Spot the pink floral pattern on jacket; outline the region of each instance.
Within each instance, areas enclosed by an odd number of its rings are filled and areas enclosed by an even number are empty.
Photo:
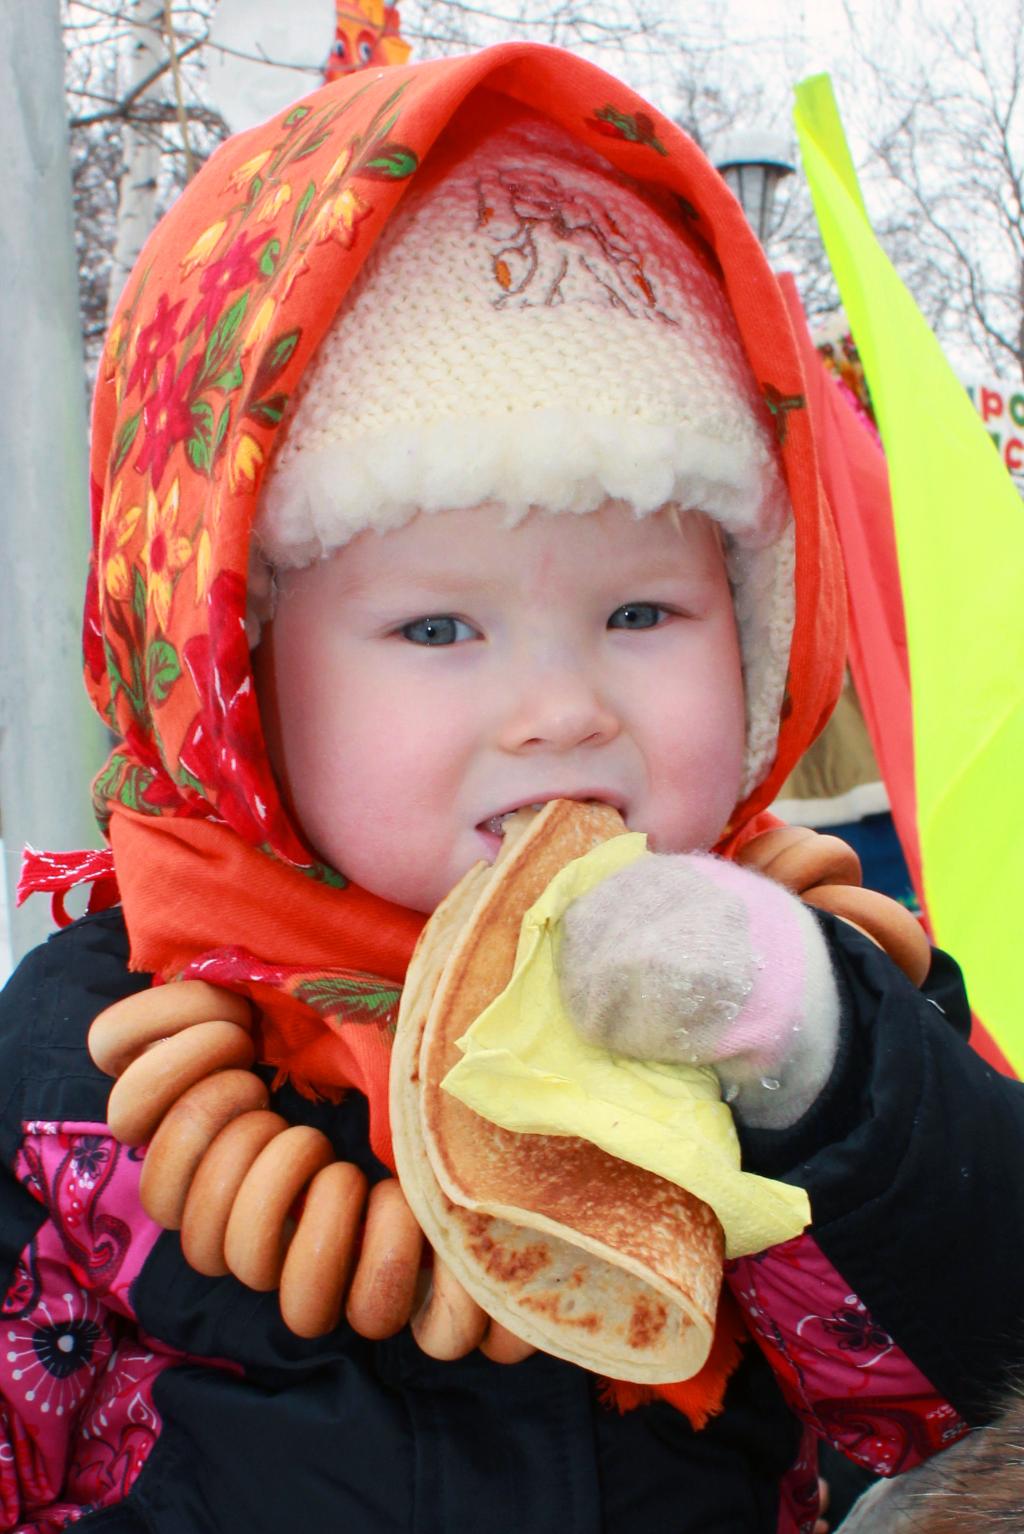
[[[823,1438],[873,1473],[887,1476],[903,1472],[962,1436],[969,1427],[873,1318],[811,1236],[806,1233],[767,1251],[729,1264],[727,1279],[746,1316],[752,1334],[771,1365],[789,1407],[808,1429],[783,1491],[778,1534],[811,1534],[817,1512],[816,1456],[812,1438]]]
[[[161,1231],[142,1211],[137,1196],[142,1154],[118,1144],[100,1124],[36,1122],[27,1124],[15,1167],[18,1178],[46,1209],[48,1216],[22,1255],[2,1305],[3,1348],[0,1352],[0,1393],[7,1407],[0,1417],[0,1529],[39,1534],[64,1527],[89,1511],[121,1501],[139,1474],[161,1428],[151,1395],[154,1381],[178,1356],[140,1337],[134,1323],[129,1291]]]

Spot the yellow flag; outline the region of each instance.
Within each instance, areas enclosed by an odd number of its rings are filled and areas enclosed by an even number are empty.
[[[888,464],[909,651],[918,814],[925,897],[936,941],[962,965],[972,1006],[1019,1074],[1024,1074],[1024,924],[1021,913],[1024,879],[1024,506],[981,421],[925,320],[877,242],[869,223],[828,76],[820,74],[796,87],[795,123],[821,232],[869,385]]]

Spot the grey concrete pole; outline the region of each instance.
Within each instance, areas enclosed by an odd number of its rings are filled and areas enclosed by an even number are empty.
[[[81,678],[80,629],[88,542],[87,435],[83,364],[73,232],[59,0],[0,0],[0,216],[0,332],[4,354],[0,374],[0,797],[8,894],[13,898],[23,843],[56,849],[98,845],[99,837],[90,811],[89,782],[106,752],[104,731],[87,703]],[[14,959],[52,930],[47,900],[39,895],[11,918]]]

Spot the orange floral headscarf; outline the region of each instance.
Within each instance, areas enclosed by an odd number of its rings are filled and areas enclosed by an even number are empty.
[[[737,811],[721,850],[730,852],[757,827],[757,818],[829,714],[842,674],[844,597],[833,529],[821,499],[798,355],[779,288],[737,204],[705,157],[677,127],[604,72],[555,48],[508,43],[470,56],[348,75],[220,148],[156,229],[122,295],[102,359],[93,422],[94,541],[84,628],[87,687],[119,743],[94,784],[97,813],[110,838],[135,967],[163,975],[200,974],[250,993],[262,1010],[261,1054],[313,1091],[356,1085],[370,1097],[372,1146],[390,1160],[386,1086],[390,1020],[422,918],[360,890],[317,860],[283,805],[264,747],[244,623],[250,528],[285,406],[367,254],[443,130],[449,137],[512,100],[551,118],[630,176],[672,195],[687,239],[702,241],[721,274],[754,374],[774,416],[796,521],[797,581],[796,621],[777,758],[767,778]]]

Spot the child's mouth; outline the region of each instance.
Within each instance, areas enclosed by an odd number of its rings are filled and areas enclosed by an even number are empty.
[[[526,812],[540,813],[554,798],[573,799],[586,804],[609,804],[625,813],[620,804],[614,802],[611,798],[600,795],[559,794],[545,800],[521,804],[491,816],[478,824],[476,830],[492,837],[503,838],[509,821],[516,815]]]
[[[512,816],[524,810],[538,812],[544,808],[544,802],[536,802],[497,814],[480,823],[477,829],[499,836],[504,836],[506,825]]]

